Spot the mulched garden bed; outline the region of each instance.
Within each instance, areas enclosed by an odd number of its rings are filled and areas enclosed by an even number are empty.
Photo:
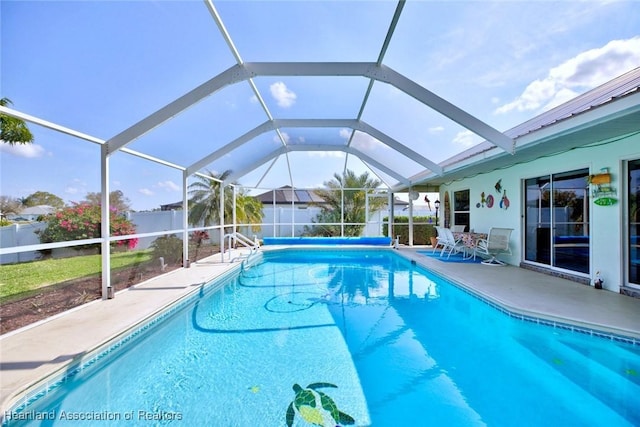
[[[101,275],[76,279],[43,288],[25,297],[5,302],[0,305],[0,334],[6,333],[70,309],[101,298]],[[157,276],[179,268],[179,265],[167,265],[164,272],[160,271],[158,262],[154,261],[119,270],[112,273],[112,285],[116,292],[140,283]],[[198,249],[198,260],[219,252],[217,247],[208,246]]]

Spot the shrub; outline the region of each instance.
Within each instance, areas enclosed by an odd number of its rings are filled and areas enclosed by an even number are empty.
[[[101,237],[101,209],[100,205],[94,205],[86,203],[80,203],[60,210],[53,214],[47,215],[44,219],[47,223],[47,227],[43,230],[38,232],[41,243],[59,242],[86,239],[97,238]],[[116,209],[111,209],[110,222],[110,232],[111,236],[122,236],[136,234],[135,225],[118,213]],[[132,249],[137,245],[138,239],[133,237],[132,239],[120,240],[112,243],[112,248],[116,247]]]
[[[434,226],[433,217],[429,216],[417,216],[413,218],[414,223],[413,228],[413,243],[416,245],[421,245],[430,244],[430,236],[436,236],[436,234]],[[394,219],[394,236],[391,237],[399,236],[399,242],[402,244],[408,244],[409,227],[408,226],[408,217],[404,216],[396,216]],[[384,236],[388,237],[388,228],[384,226],[382,231]],[[389,221],[389,217],[383,217],[385,222]]]
[[[165,235],[154,240],[151,244],[153,258],[156,259],[162,257],[167,264],[178,264],[182,262],[183,244],[181,239],[173,235]]]

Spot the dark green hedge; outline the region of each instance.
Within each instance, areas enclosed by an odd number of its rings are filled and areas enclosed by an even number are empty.
[[[435,230],[433,217],[429,216],[413,217],[413,245],[425,245],[430,244],[430,237],[437,234]],[[397,236],[399,236],[399,244],[408,244],[409,238],[408,229],[409,231],[408,222],[409,218],[405,216],[401,216],[399,217],[394,217],[394,233],[393,240]],[[384,236],[388,238],[388,227],[384,226],[382,231]],[[388,223],[389,218],[385,216],[384,221]]]

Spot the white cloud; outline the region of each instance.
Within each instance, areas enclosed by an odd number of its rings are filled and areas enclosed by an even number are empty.
[[[366,133],[360,132],[355,132],[354,136],[352,140],[352,146],[366,153],[366,152],[371,151],[382,148],[383,149],[389,149],[391,148],[377,139]]]
[[[480,138],[472,132],[468,130],[465,130],[460,132],[453,138],[452,142],[456,145],[465,149],[470,147],[480,142]]]
[[[19,157],[28,158],[36,158],[41,157],[45,155],[45,149],[40,145],[32,143],[28,144],[19,144],[11,145],[0,140],[0,152],[6,153],[12,155]]]
[[[285,143],[288,144],[290,140],[290,135],[289,137],[288,133],[280,131],[280,134]],[[281,141],[280,137],[276,134],[273,138],[273,141],[277,143],[281,143]]]
[[[439,133],[444,131],[444,127],[442,126],[433,126],[435,127],[430,127],[428,130],[429,133],[434,134]]]
[[[285,108],[289,108],[295,103],[297,96],[293,91],[289,90],[283,82],[277,82],[270,85],[270,90],[271,94],[276,101],[279,106]]]
[[[534,81],[527,86],[522,94],[513,101],[498,108],[495,112],[499,114],[516,111],[548,110],[580,94],[606,82],[640,65],[640,36],[625,40],[614,40],[599,48],[586,51],[579,54],[556,67],[551,69],[545,78]]]
[[[308,157],[315,158],[344,158],[346,155],[346,153],[341,151],[310,151],[306,152]]]
[[[154,192],[146,188],[142,188],[138,190],[139,193],[148,196],[150,196],[154,195]]]
[[[64,193],[69,195],[86,194],[87,192],[87,183],[83,180],[79,178],[74,178],[64,189]]]
[[[76,187],[73,187],[69,186],[64,189],[64,193],[67,194],[74,195],[79,193],[80,191],[81,190]]]
[[[344,139],[347,140],[350,138],[353,131],[350,129],[349,129],[344,128],[339,131],[339,136]]]
[[[157,183],[157,187],[164,188],[165,190],[175,192],[180,191],[180,186],[169,180],[165,181],[162,181]]]

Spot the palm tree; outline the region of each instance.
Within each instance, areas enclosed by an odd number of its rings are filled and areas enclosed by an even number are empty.
[[[316,190],[317,194],[324,199],[324,204],[316,204],[321,207],[321,211],[314,219],[313,223],[341,223],[342,192],[344,192],[344,223],[358,223],[351,225],[344,225],[344,236],[360,236],[365,222],[366,194],[380,185],[380,181],[369,177],[369,173],[365,172],[358,177],[352,170],[346,170],[343,175],[334,174],[334,179],[324,183],[326,190]],[[341,227],[336,225],[317,225],[310,228],[305,226],[305,234],[320,236],[341,236]],[[379,198],[371,198],[369,207],[372,212],[379,209],[387,202]]]
[[[10,145],[31,143],[34,141],[34,137],[23,120],[0,113],[0,140]],[[6,97],[0,99],[0,106],[12,105],[12,101]]]
[[[236,201],[236,222],[242,224],[252,224],[251,230],[255,232],[260,230],[260,226],[255,224],[261,224],[264,216],[262,203],[256,198],[247,195],[243,193],[237,194]]]
[[[197,224],[202,222],[205,226],[220,224],[220,181],[224,181],[230,174],[232,170],[228,170],[220,174],[218,174],[208,171],[208,178],[200,176],[196,176],[197,180],[188,186],[191,197],[189,201],[189,222],[192,224]],[[261,224],[263,217],[262,204],[255,198],[247,195],[243,189],[236,196],[236,222],[244,224]],[[230,185],[224,188],[224,221],[226,225],[232,222],[233,214],[233,189]]]
[[[189,185],[189,192],[191,197],[189,201],[189,222],[194,225],[202,222],[206,226],[215,225],[220,223],[220,184],[230,175],[231,169],[219,174],[209,171],[207,172],[209,179],[198,175],[194,176],[197,180]],[[225,224],[231,222],[233,202],[233,189],[228,185],[224,190],[225,211],[224,220]]]

